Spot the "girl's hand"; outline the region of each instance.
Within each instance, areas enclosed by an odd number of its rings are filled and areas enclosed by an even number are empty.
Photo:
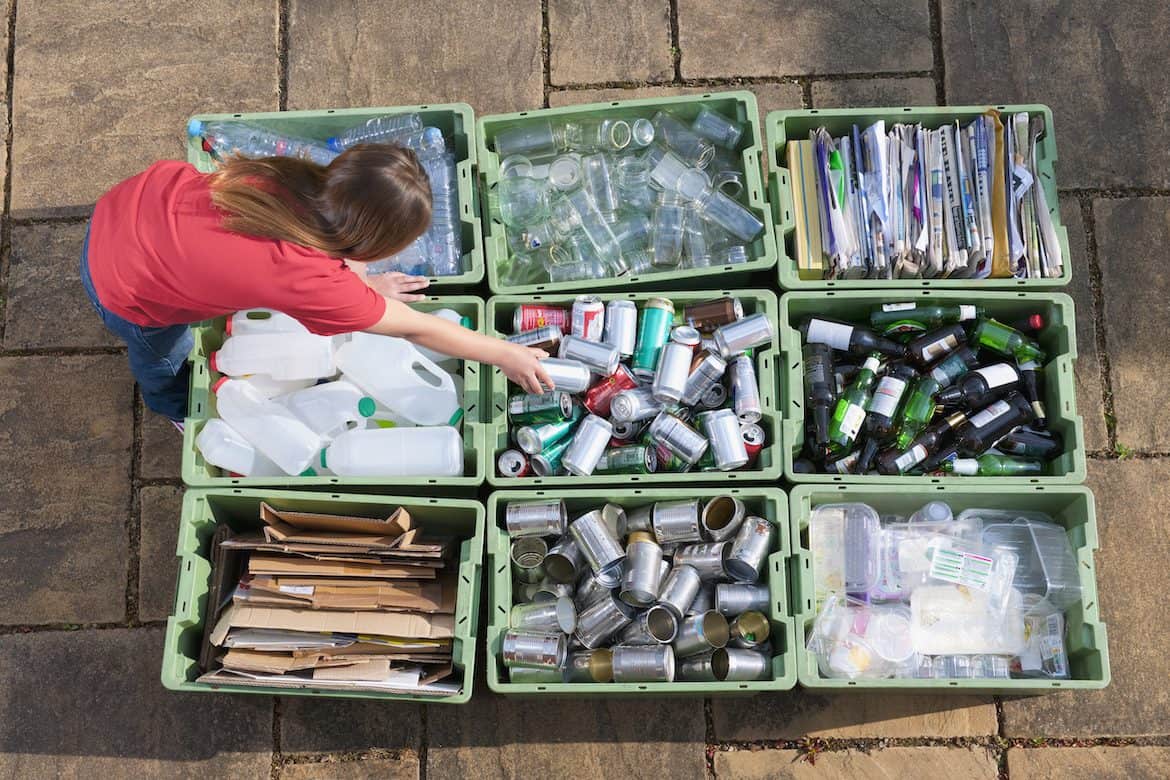
[[[540,394],[555,387],[539,360],[550,356],[543,350],[503,342],[506,346],[506,352],[497,364],[510,381],[524,389],[527,393]]]
[[[377,292],[386,297],[407,303],[425,300],[425,295],[415,294],[415,291],[425,289],[430,285],[427,277],[412,276],[399,272],[389,272],[382,274],[368,275],[364,277],[367,285]]]

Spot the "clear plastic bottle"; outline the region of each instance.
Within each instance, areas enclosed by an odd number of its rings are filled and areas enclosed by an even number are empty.
[[[429,177],[432,193],[432,222],[423,238],[432,276],[451,276],[463,273],[462,254],[462,226],[458,196],[458,177],[456,161],[452,153],[421,158],[421,162]]]
[[[330,440],[354,427],[364,426],[366,419],[375,413],[376,405],[373,399],[367,396],[357,387],[348,381],[342,380],[321,384],[294,392],[276,399],[323,439]]]
[[[316,379],[331,377],[337,373],[333,355],[333,340],[329,337],[306,333],[252,333],[228,338],[220,349],[209,354],[210,367],[214,371],[234,377],[256,374],[264,374],[278,380]]]
[[[432,268],[427,259],[427,249],[424,235],[409,245],[400,252],[390,257],[367,263],[366,268],[367,275],[374,275],[392,272],[396,271],[413,275],[427,276]]]
[[[327,139],[327,144],[331,150],[340,152],[354,145],[365,143],[392,143],[396,137],[407,135],[423,128],[422,117],[415,112],[402,114],[373,117],[360,124],[347,129],[336,136]]]
[[[212,387],[219,416],[257,450],[275,463],[286,475],[299,475],[314,463],[323,445],[323,440],[282,404],[264,397],[250,384],[223,377]]]
[[[684,225],[687,209],[673,192],[663,191],[654,212],[652,233],[653,237],[653,248],[652,253],[653,265],[660,268],[667,267],[677,267],[681,260],[684,236]]]
[[[447,426],[430,427],[401,427],[352,430],[340,436],[325,450],[320,453],[319,464],[342,476],[365,477],[432,477],[459,476],[463,475],[464,457],[462,438],[455,428]]]
[[[237,312],[226,318],[225,327],[225,335],[229,337],[237,335],[244,335],[258,333],[308,333],[307,329],[295,318],[274,310],[262,309],[250,309]]]
[[[715,153],[715,147],[710,141],[698,135],[675,115],[665,111],[659,111],[654,116],[652,121],[656,134],[656,140],[670,149],[688,164],[703,168],[709,163]]]
[[[724,148],[733,149],[738,143],[743,133],[743,125],[727,118],[707,106],[700,110],[690,128],[697,134]]]
[[[231,473],[247,476],[282,476],[286,473],[271,460],[256,450],[246,439],[223,420],[219,418],[212,418],[205,423],[196,438],[196,446],[207,463]]]
[[[449,424],[459,410],[459,399],[451,376],[422,354],[409,342],[399,338],[356,332],[351,340],[337,350],[337,364],[346,378],[396,414],[416,424],[425,426]]]
[[[323,143],[309,139],[286,135],[253,124],[242,122],[210,122],[192,118],[188,124],[187,130],[190,137],[203,137],[207,149],[221,160],[235,154],[248,158],[257,158],[278,156],[301,158],[326,167],[337,157],[337,153],[331,150]]]

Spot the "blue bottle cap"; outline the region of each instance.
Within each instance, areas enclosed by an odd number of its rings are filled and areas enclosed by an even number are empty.
[[[330,137],[326,140],[326,144],[330,150],[339,153],[345,150],[339,137]]]
[[[201,119],[193,118],[189,120],[187,127],[187,132],[190,137],[195,137],[201,135],[206,124]]]

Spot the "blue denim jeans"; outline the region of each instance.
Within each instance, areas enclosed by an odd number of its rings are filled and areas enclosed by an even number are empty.
[[[190,371],[187,357],[193,346],[193,337],[187,324],[162,327],[144,327],[127,321],[104,307],[97,296],[88,267],[88,249],[89,235],[87,231],[80,258],[80,278],[86,293],[108,330],[120,338],[127,345],[130,368],[138,384],[146,407],[175,421],[182,421],[187,413]]]

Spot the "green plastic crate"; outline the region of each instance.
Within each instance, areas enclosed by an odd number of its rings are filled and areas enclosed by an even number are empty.
[[[425,125],[439,128],[452,145],[457,162],[458,196],[462,227],[461,232],[464,273],[457,275],[430,278],[431,286],[462,289],[481,282],[484,276],[484,257],[475,176],[477,153],[475,142],[475,118],[473,109],[465,103],[427,105],[249,113],[199,114],[191,118],[206,121],[247,121],[276,131],[315,139],[324,140],[373,117],[414,112],[420,114]],[[204,173],[214,172],[216,165],[212,157],[203,150],[200,139],[187,137],[187,160]]]
[[[490,616],[486,638],[486,668],[489,687],[498,693],[518,695],[624,696],[637,695],[672,695],[697,696],[756,693],[791,689],[796,684],[794,619],[788,596],[786,562],[791,552],[788,522],[788,501],[783,491],[773,488],[745,486],[732,488],[664,489],[607,489],[604,498],[589,490],[535,490],[494,492],[488,500],[487,556]],[[508,502],[545,499],[565,501],[571,520],[609,501],[629,509],[656,502],[696,498],[704,500],[721,495],[733,495],[745,502],[749,512],[765,518],[777,526],[778,548],[769,555],[766,565],[767,580],[772,596],[770,612],[774,653],[771,679],[758,681],[610,683],[511,683],[500,657],[502,638],[508,627],[509,610],[512,603],[512,583],[508,536],[504,526],[504,513]]]
[[[965,123],[986,112],[987,106],[843,108],[771,111],[765,119],[770,169],[769,191],[778,249],[778,267],[780,284],[785,290],[840,289],[844,290],[914,288],[941,289],[1027,289],[1064,287],[1071,279],[1072,261],[1066,229],[1061,222],[1057,185],[1054,170],[1057,154],[1052,112],[1047,106],[1036,104],[994,106],[1003,114],[1024,112],[1045,117],[1046,133],[1037,146],[1039,175],[1065,261],[1061,277],[1034,279],[960,279],[824,280],[817,273],[801,275],[797,267],[795,247],[795,218],[792,194],[792,181],[787,165],[787,143],[790,139],[807,140],[811,130],[824,125],[835,137],[845,133],[855,124],[863,128],[883,119],[888,127],[894,123],[920,123],[932,130],[955,120]]]
[[[491,420],[488,435],[490,453],[486,463],[488,483],[498,488],[525,488],[537,486],[572,487],[610,483],[625,484],[666,484],[739,481],[776,481],[782,474],[780,397],[776,376],[780,358],[777,339],[770,347],[755,352],[763,416],[758,424],[765,430],[766,443],[760,452],[754,469],[726,472],[708,472],[594,475],[589,477],[566,476],[509,478],[498,475],[496,461],[502,452],[511,448],[507,415],[508,381],[499,368],[492,368],[487,403]],[[777,298],[768,290],[710,290],[699,292],[652,292],[599,294],[603,301],[623,299],[641,302],[654,297],[664,297],[674,301],[677,311],[689,303],[696,303],[723,296],[738,297],[743,304],[745,316],[759,312],[765,312],[776,327]],[[494,296],[488,300],[487,334],[497,336],[511,335],[513,313],[519,304],[538,302],[570,308],[576,296],[568,293],[526,296]]]
[[[1111,682],[1106,626],[1100,618],[1093,553],[1099,546],[1093,494],[1083,486],[1044,487],[1024,485],[970,486],[966,484],[910,488],[901,486],[823,485],[794,487],[790,492],[793,551],[790,576],[792,603],[797,625],[797,660],[799,683],[805,687],[846,691],[947,691],[955,693],[1003,694],[1045,693],[1071,689],[1102,689]],[[1045,512],[1066,529],[1077,559],[1081,577],[1082,603],[1067,610],[1067,644],[1072,680],[1028,679],[963,679],[959,680],[913,679],[850,680],[820,677],[816,657],[804,647],[816,617],[811,562],[807,531],[812,509],[822,504],[857,502],[870,504],[881,514],[896,514],[907,516],[932,499],[947,502],[956,516],[968,508],[1003,509]]]
[[[462,428],[465,456],[463,477],[349,477],[322,475],[313,476],[229,477],[219,469],[205,462],[194,441],[208,419],[217,416],[215,397],[211,388],[221,375],[209,369],[208,356],[223,344],[225,318],[218,318],[193,327],[195,342],[190,358],[192,362],[189,407],[183,442],[182,476],[187,485],[197,487],[239,486],[244,487],[271,486],[286,488],[330,488],[338,485],[363,487],[369,489],[393,489],[408,492],[429,491],[435,488],[451,488],[466,492],[474,490],[483,482],[489,454],[486,447],[487,427],[482,395],[480,363],[463,361],[464,394],[463,399],[464,418]],[[434,296],[410,306],[421,311],[449,308],[471,318],[476,331],[483,332],[484,304],[481,299],[469,296]]]
[[[484,507],[477,501],[433,498],[335,494],[273,490],[189,490],[184,498],[176,552],[180,569],[173,612],[167,621],[161,678],[165,688],[179,691],[259,694],[268,695],[420,701],[460,704],[470,700],[474,681],[484,535]],[[423,528],[460,537],[453,666],[463,674],[463,688],[458,694],[440,697],[366,691],[358,692],[306,689],[270,689],[196,682],[211,573],[210,542],[216,526],[223,522],[240,531],[260,528],[259,508],[262,501],[282,510],[386,518],[398,507],[406,508]]]
[[[790,481],[798,483],[846,482],[872,484],[919,484],[968,482],[981,485],[1026,484],[1079,484],[1085,480],[1086,459],[1082,418],[1078,415],[1075,402],[1074,362],[1077,358],[1073,300],[1065,294],[1044,292],[965,292],[954,290],[894,290],[803,292],[786,293],[781,300],[780,328],[782,353],[782,387],[789,402],[783,409],[784,472]],[[913,301],[936,305],[974,304],[984,306],[991,317],[1005,321],[1039,311],[1044,316],[1047,326],[1037,339],[1048,356],[1042,371],[1049,429],[1062,435],[1066,451],[1048,466],[1045,475],[1025,477],[965,477],[799,474],[793,470],[793,461],[801,451],[805,437],[802,344],[797,327],[803,316],[815,314],[865,325],[872,307],[895,301]]]
[[[775,243],[771,211],[767,205],[761,166],[764,142],[755,95],[747,90],[672,97],[614,101],[486,116],[479,119],[477,136],[480,172],[485,200],[484,210],[487,277],[493,293],[534,293],[559,290],[624,288],[649,285],[668,288],[703,286],[698,280],[719,277],[725,286],[731,273],[740,281],[752,272],[770,270],[776,262]],[[509,260],[509,252],[502,222],[492,216],[486,204],[486,195],[499,181],[500,158],[493,149],[496,133],[521,125],[550,120],[557,122],[600,117],[625,118],[650,117],[658,109],[670,110],[686,121],[692,120],[704,105],[742,123],[746,129],[735,151],[741,155],[746,177],[744,192],[745,203],[764,224],[764,230],[749,247],[751,259],[743,264],[613,278],[540,283],[528,285],[504,285],[500,278],[500,266]]]

